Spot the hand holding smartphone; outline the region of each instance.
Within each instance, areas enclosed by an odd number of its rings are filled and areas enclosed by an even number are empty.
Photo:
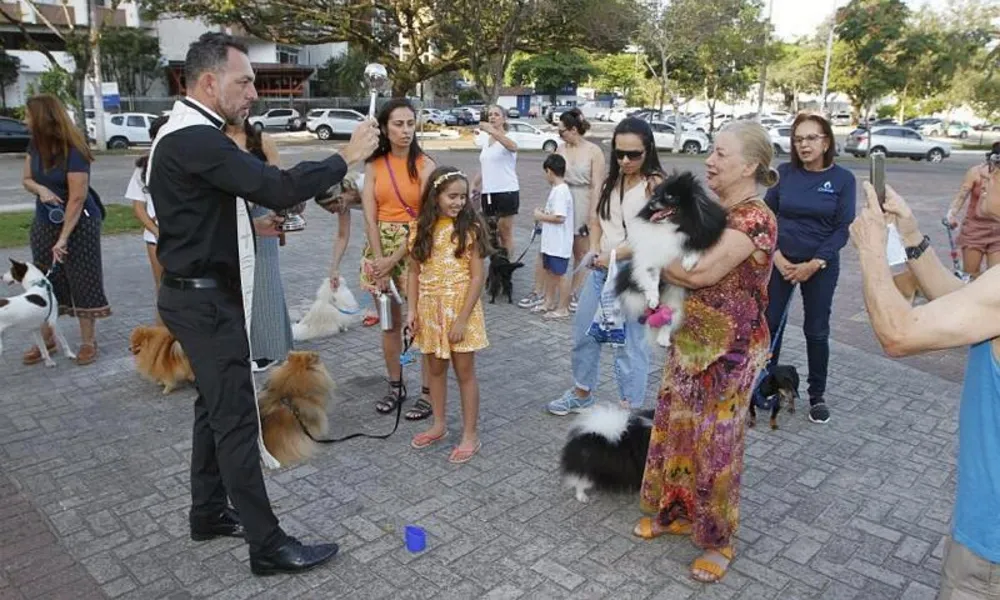
[[[870,181],[875,190],[880,207],[884,210],[884,205],[886,197],[885,178],[885,155],[882,153],[870,153]]]

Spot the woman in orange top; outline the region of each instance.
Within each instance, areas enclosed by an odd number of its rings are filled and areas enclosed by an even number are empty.
[[[362,198],[367,240],[362,256],[360,285],[375,297],[388,288],[391,279],[401,295],[405,293],[407,238],[419,215],[424,184],[436,165],[421,149],[416,138],[416,113],[411,104],[403,98],[393,98],[381,109],[377,119],[381,133],[378,150],[367,160]],[[401,376],[402,327],[401,306],[392,302],[392,329],[383,331],[382,344],[389,380],[390,391],[376,403],[376,411],[385,414],[392,413],[407,397]],[[422,420],[432,415],[428,388],[422,387],[421,397],[406,414],[408,420]],[[428,379],[425,372],[421,381]]]

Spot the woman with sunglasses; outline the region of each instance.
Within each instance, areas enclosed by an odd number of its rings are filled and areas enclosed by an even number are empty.
[[[548,411],[558,417],[588,409],[596,403],[594,394],[598,381],[602,345],[587,333],[598,307],[600,295],[607,277],[611,251],[615,252],[617,262],[627,261],[631,256],[631,250],[627,243],[627,221],[640,211],[664,176],[655,148],[652,130],[647,122],[636,118],[626,118],[616,126],[612,139],[611,164],[597,200],[589,209],[589,230],[590,252],[596,256],[590,265],[591,269],[581,289],[578,307],[573,326],[572,370],[574,385],[559,398],[548,404]],[[636,321],[626,321],[625,326],[625,345],[614,349],[615,375],[617,386],[617,400],[625,407],[637,407],[643,405],[649,364],[649,349],[644,327]]]
[[[849,239],[849,227],[855,216],[856,184],[854,175],[846,169],[834,164],[835,140],[830,123],[820,115],[803,113],[794,120],[791,133],[792,143],[790,161],[779,166],[780,183],[767,192],[765,201],[777,217],[779,234],[769,288],[768,322],[772,339],[777,339],[771,360],[772,366],[778,362],[785,313],[796,284],[801,288],[804,311],[803,331],[806,339],[808,367],[809,420],[815,423],[826,423],[831,416],[824,399],[829,358],[830,319],[834,294],[839,275],[839,253]]]

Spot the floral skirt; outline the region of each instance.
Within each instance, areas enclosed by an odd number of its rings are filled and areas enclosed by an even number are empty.
[[[407,223],[387,222],[379,222],[378,226],[382,256],[388,256],[394,253],[407,244],[411,225]],[[366,242],[362,253],[360,279],[360,287],[369,293],[378,294],[381,290],[378,286],[374,271],[374,254],[370,245]],[[392,270],[391,276],[401,296],[405,296],[407,272],[407,258],[405,254]]]
[[[102,224],[99,218],[82,215],[68,240],[66,258],[52,272],[50,279],[59,307],[59,314],[73,317],[102,318],[110,316],[111,311],[103,285],[103,270],[101,250],[101,232]],[[62,226],[35,217],[30,232],[30,244],[33,262],[45,273],[52,265],[52,249],[60,235]]]
[[[448,337],[452,327],[466,300],[466,294],[463,290],[434,293],[420,292],[417,304],[417,331],[415,335],[415,344],[423,354],[431,354],[442,360],[450,360],[452,352],[462,353],[475,352],[488,347],[484,315],[481,302],[477,301],[468,319],[463,339],[456,343],[449,342]]]

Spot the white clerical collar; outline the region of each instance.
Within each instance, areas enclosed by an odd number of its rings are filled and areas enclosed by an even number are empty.
[[[225,120],[214,111],[195,99],[189,96],[185,96],[183,102],[192,108],[200,112],[214,124],[218,129],[223,129],[225,125]]]

